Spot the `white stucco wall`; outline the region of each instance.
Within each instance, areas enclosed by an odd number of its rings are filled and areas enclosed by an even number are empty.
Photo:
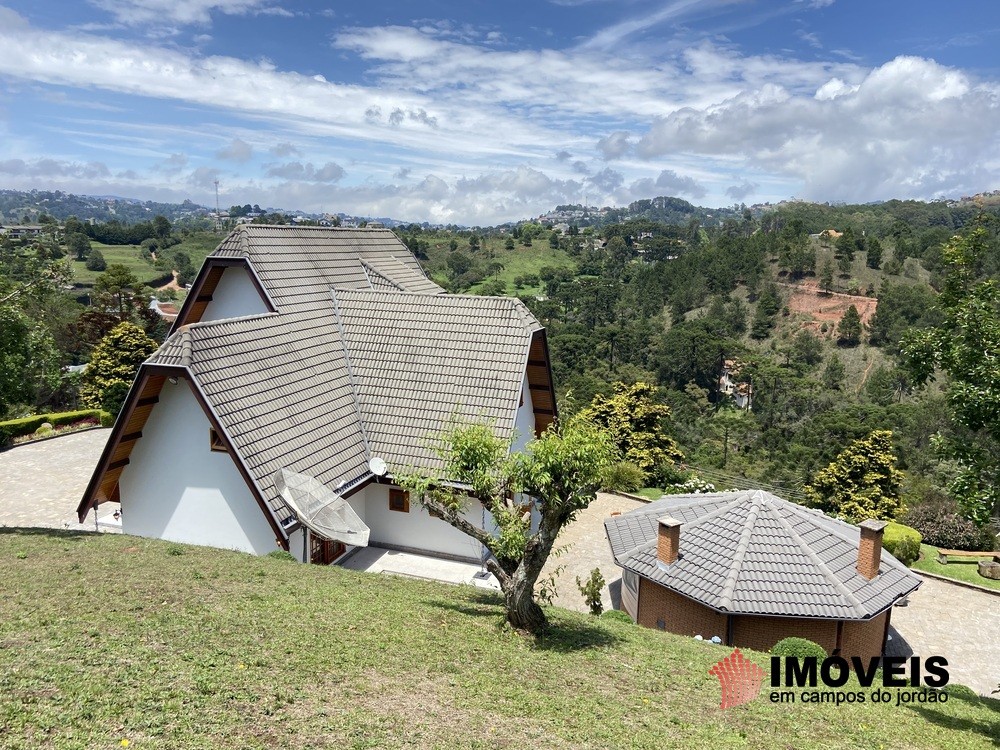
[[[522,382],[522,402],[517,412],[515,422],[515,438],[512,448],[513,452],[521,452],[529,441],[535,437],[535,422],[530,389],[526,373]]]
[[[181,378],[176,385],[165,382],[157,404],[153,409],[120,480],[123,533],[261,554],[277,549],[274,532],[228,453],[211,451],[209,445],[210,424],[186,381]]]
[[[238,267],[227,267],[224,272],[200,321],[207,321],[267,313],[268,309],[245,269]]]
[[[432,517],[418,502],[411,500],[409,513],[389,510],[389,486],[372,484],[350,498],[351,504],[370,528],[370,544],[409,548],[434,553],[452,555],[479,561],[482,556],[482,548],[479,542],[464,534],[442,520]],[[469,509],[464,514],[464,518],[474,525],[483,527],[483,511],[480,505],[470,500]],[[487,528],[493,528],[492,517],[486,513]],[[357,507],[363,494],[363,514]]]

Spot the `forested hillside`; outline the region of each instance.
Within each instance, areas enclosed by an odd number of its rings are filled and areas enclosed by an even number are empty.
[[[997,507],[995,485],[1000,452],[1000,378],[991,365],[1000,350],[994,282],[1000,269],[996,206],[892,201],[880,205],[832,206],[801,203],[731,211],[714,227],[683,211],[673,223],[646,218],[562,231],[533,222],[473,232],[432,230],[413,224],[396,231],[433,277],[452,292],[520,296],[548,329],[561,414],[611,414],[634,433],[615,483],[621,489],[646,487],[651,494],[696,477],[723,488],[756,485],[840,513],[815,494],[819,475],[863,445],[873,446],[856,493],[874,500],[875,492],[903,498],[890,517],[904,516],[904,505],[966,524],[957,543],[973,546],[990,543],[982,530]],[[152,296],[178,305],[203,258],[221,238],[154,217],[140,222],[54,223],[39,237],[0,241],[0,411],[6,418],[82,406],[117,411],[133,362],[164,336],[168,323],[149,306]],[[66,365],[87,363],[113,333],[126,364],[109,359],[102,383],[63,370]],[[660,211],[684,209],[683,203],[657,199]],[[638,424],[638,413],[653,415],[654,428]],[[652,455],[684,458],[651,461]]]
[[[993,278],[1000,262],[995,212],[977,205],[894,201],[874,206],[827,206],[792,202],[762,213],[748,210],[716,227],[703,227],[696,219],[677,224],[640,220],[562,233],[524,223],[511,232],[451,235],[410,228],[401,235],[438,281],[454,292],[519,295],[548,328],[562,416],[572,415],[598,398],[612,398],[616,383],[650,382],[671,412],[668,430],[699,475],[723,487],[758,484],[807,502],[815,476],[854,443],[878,431],[891,431],[890,463],[902,470],[900,492],[908,507],[931,506],[953,512],[964,465],[954,447],[989,441],[984,423],[958,419],[947,395],[954,384],[939,367],[925,383],[903,353],[905,343],[916,332],[948,324],[938,296],[951,274],[946,248],[951,238],[981,225],[983,246],[975,263],[975,279]],[[995,505],[981,471],[961,498],[972,505]],[[661,487],[678,477],[667,470],[645,474],[643,482]],[[745,398],[753,399],[751,409],[738,408]]]

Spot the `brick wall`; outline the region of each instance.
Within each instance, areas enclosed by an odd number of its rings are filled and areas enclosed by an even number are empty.
[[[837,621],[796,618],[744,616],[734,617],[733,636],[734,646],[750,648],[768,653],[778,641],[788,637],[804,638],[819,644],[830,654],[836,646]]]
[[[864,659],[881,656],[887,613],[883,613],[877,617],[865,622],[844,622],[842,636],[841,655],[849,659],[852,656],[859,656]]]
[[[664,621],[664,629],[670,632],[688,636],[701,635],[707,640],[716,634],[725,640],[726,634],[726,616],[650,581],[640,577],[638,623],[647,627],[658,628],[658,620]]]
[[[659,628],[659,621],[663,620],[665,630],[681,635],[692,636],[699,634],[708,639],[715,635],[726,638],[726,616],[639,576],[638,624],[652,628]],[[753,616],[733,616],[733,646],[769,652],[778,641],[788,637],[804,638],[819,644],[830,654],[837,646],[837,622],[832,620]],[[865,623],[845,621],[842,629],[840,654],[846,658],[859,656],[865,659],[881,655],[887,612]]]

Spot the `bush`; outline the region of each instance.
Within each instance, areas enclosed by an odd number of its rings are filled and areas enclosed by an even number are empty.
[[[821,660],[826,658],[828,655],[825,649],[818,644],[803,638],[789,637],[782,640],[775,644],[772,650],[773,654],[779,656],[787,656],[800,658],[809,657],[815,657]]]
[[[278,560],[297,562],[297,558],[289,552],[285,550],[277,550],[267,553],[266,557]]]
[[[633,624],[632,618],[624,611],[612,609],[604,612],[601,616],[602,619],[605,619],[623,622]]]
[[[35,415],[28,417],[8,421],[0,422],[0,447],[8,445],[17,437],[33,434],[44,424],[49,423],[53,428],[85,421],[90,419],[97,420],[103,425],[107,414],[98,410],[84,410],[69,412]]]
[[[920,546],[922,539],[921,535],[917,530],[905,525],[890,521],[885,530],[883,540],[883,547],[898,560],[905,565],[909,566],[919,558]]]
[[[594,568],[586,581],[581,581],[580,577],[576,577],[577,586],[584,598],[584,602],[589,608],[592,615],[599,616],[603,612],[602,591],[605,584],[605,580],[599,568]]]
[[[105,271],[107,267],[107,264],[103,255],[98,249],[92,249],[89,253],[85,264],[87,269],[93,271]]]
[[[621,462],[610,465],[605,471],[602,480],[602,489],[611,492],[633,492],[643,487],[646,479],[646,474],[640,467],[633,463],[627,462]]]
[[[915,507],[899,519],[922,534],[924,543],[939,548],[976,551],[992,548],[986,533],[974,524],[960,515],[957,504],[949,502],[930,502]]]

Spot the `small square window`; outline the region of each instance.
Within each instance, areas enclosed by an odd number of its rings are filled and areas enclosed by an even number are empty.
[[[410,508],[409,492],[399,489],[389,489],[389,510],[408,513]]]
[[[229,452],[225,444],[222,440],[218,432],[214,428],[210,428],[210,450],[214,452]]]

